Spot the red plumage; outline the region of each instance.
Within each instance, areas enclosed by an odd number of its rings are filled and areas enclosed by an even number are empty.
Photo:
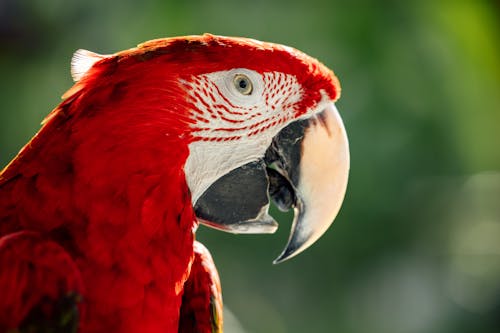
[[[207,249],[200,242],[195,242],[194,252],[195,256],[191,269],[190,278],[185,282],[184,289],[183,299],[180,316],[179,332],[189,333],[208,332],[222,332],[222,302],[219,278],[211,256]]]
[[[261,72],[272,70],[294,73],[300,82],[318,87],[307,90],[299,110],[318,100],[318,96],[310,95],[323,89],[335,100],[339,91],[335,76],[307,56],[270,44],[206,35],[152,41],[108,57],[96,63],[64,96],[64,101],[48,116],[39,132],[0,174],[0,301],[0,330],[17,327],[31,306],[44,297],[53,298],[73,292],[82,295],[79,333],[98,332],[177,332],[185,282],[190,293],[198,293],[199,281],[214,283],[209,268],[214,269],[210,259],[193,251],[194,231],[197,225],[183,168],[189,152],[188,145],[193,140],[188,98],[178,81],[194,75],[238,67],[245,67]],[[27,277],[21,270],[35,270],[35,275]],[[204,325],[198,332],[211,332]],[[204,298],[200,308],[207,309]],[[195,310],[184,307],[187,312]]]
[[[17,327],[29,314],[32,309],[45,301],[47,305],[41,309],[47,317],[52,317],[54,309],[50,306],[50,299],[61,299],[72,293],[81,295],[83,291],[83,285],[79,271],[69,254],[58,244],[42,237],[38,233],[27,231],[22,231],[0,238],[0,262],[2,266],[2,272],[0,276],[0,331],[4,332],[10,328]]]

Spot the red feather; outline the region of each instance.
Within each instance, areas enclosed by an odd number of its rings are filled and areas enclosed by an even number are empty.
[[[222,304],[222,298],[219,277],[211,256],[208,250],[200,242],[195,242],[195,257],[191,269],[190,277],[184,286],[183,301],[180,314],[179,332],[188,333],[218,333],[222,332],[223,321]]]
[[[0,262],[2,266],[0,273],[0,331],[5,332],[18,326],[26,317],[34,307],[49,299],[46,307],[42,308],[46,316],[51,316],[55,309],[51,307],[50,300],[56,300],[72,293],[83,294],[83,283],[77,267],[69,255],[60,245],[41,236],[35,232],[24,231],[11,234],[0,239]],[[84,317],[80,303],[80,314]]]

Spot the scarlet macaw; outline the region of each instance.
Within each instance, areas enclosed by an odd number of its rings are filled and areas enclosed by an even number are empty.
[[[76,83],[63,97],[63,102],[48,115],[38,133],[0,174],[0,332],[158,332],[222,332],[222,304],[218,276],[209,253],[194,237],[198,223],[235,233],[273,233],[278,225],[268,213],[270,197],[283,210],[294,208],[295,216],[288,245],[275,262],[281,262],[303,251],[323,234],[336,216],[344,197],[349,166],[348,142],[342,121],[333,103],[339,97],[340,89],[336,76],[320,62],[290,47],[248,39],[205,35],[154,40],[112,55],[99,55],[88,51],[78,50],[72,61],[72,74]]]

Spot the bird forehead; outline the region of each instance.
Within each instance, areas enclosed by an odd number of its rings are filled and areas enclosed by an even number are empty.
[[[189,36],[159,39],[140,44],[137,48],[125,51],[125,54],[133,55],[145,60],[149,60],[157,56],[166,56],[171,60],[184,62],[189,65],[184,68],[185,73],[197,74],[226,69],[241,67],[249,68],[260,72],[277,71],[298,76],[307,75],[311,63],[317,62],[317,60],[294,48],[279,44],[259,41],[254,39],[239,37],[216,36],[209,34],[198,36]]]
[[[191,36],[168,38],[150,41],[140,45],[136,48],[117,53],[113,58],[124,67],[138,65],[148,69],[152,76],[164,73],[182,80],[189,81],[194,77],[217,72],[227,71],[236,68],[244,68],[261,74],[274,72],[294,76],[303,89],[303,110],[313,106],[321,99],[319,92],[324,91],[334,102],[340,95],[340,84],[334,73],[319,61],[292,47],[245,38],[215,36],[206,34],[201,36]],[[113,62],[109,61],[108,67],[113,67]]]

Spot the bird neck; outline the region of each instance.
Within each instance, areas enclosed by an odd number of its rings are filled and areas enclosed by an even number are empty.
[[[1,216],[0,235],[17,230],[36,230],[51,237],[67,249],[75,260],[85,282],[86,324],[89,332],[98,331],[105,327],[114,332],[145,331],[177,331],[178,313],[182,299],[183,286],[188,277],[193,257],[194,229],[197,225],[183,168],[189,149],[174,133],[161,133],[154,129],[141,133],[144,124],[128,128],[102,123],[102,119],[90,117],[82,118],[77,122],[61,113],[53,116],[35,137],[1,175],[0,185],[1,207],[6,216]]]

